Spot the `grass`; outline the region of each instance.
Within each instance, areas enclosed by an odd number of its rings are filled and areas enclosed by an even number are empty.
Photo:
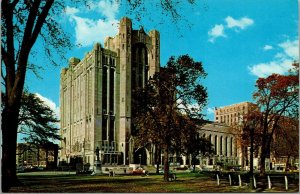
[[[79,193],[90,192],[88,193],[97,192],[132,193],[138,192],[149,193],[166,193],[173,192],[171,193],[206,192],[235,192],[239,193],[244,192],[252,192],[247,186],[240,187],[236,186],[230,186],[224,183],[219,186],[217,186],[216,180],[214,180],[209,177],[202,174],[192,173],[180,173],[176,174],[178,180],[171,182],[163,182],[163,175],[138,176],[126,175],[118,175],[114,177],[110,177],[107,175],[94,176],[88,175],[62,174],[48,174],[44,172],[34,173],[36,174],[24,173],[18,174],[19,179],[23,182],[23,186],[14,187],[9,191],[14,193],[21,192],[27,192],[25,193],[34,192],[38,193],[40,192],[55,193],[59,192],[64,193],[69,193],[74,192]]]
[[[216,181],[202,175],[190,173],[185,173],[177,174],[177,180],[172,182],[163,182],[163,175],[137,176],[122,176],[108,177],[107,175],[95,176],[85,175],[87,176],[71,175],[44,175],[41,173],[32,175],[24,173],[18,175],[19,179],[25,184],[23,186],[13,187],[9,192],[51,192],[49,193],[58,192],[66,193],[75,192],[111,192],[120,193],[124,192],[128,193],[141,192],[147,193],[160,192],[170,192],[174,193],[179,192],[245,192],[249,191],[248,189],[243,187],[237,188],[224,185],[217,186]]]

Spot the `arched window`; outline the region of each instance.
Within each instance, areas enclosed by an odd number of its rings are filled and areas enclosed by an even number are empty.
[[[142,43],[138,43],[134,45],[133,44],[132,57],[133,62],[132,65],[132,75],[131,73],[132,79],[132,89],[138,88],[140,87],[144,87],[144,86],[148,79],[148,54],[146,45]]]

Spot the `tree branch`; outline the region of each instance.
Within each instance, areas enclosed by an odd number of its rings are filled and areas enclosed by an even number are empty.
[[[6,52],[1,45],[1,47],[5,52],[5,61],[7,78],[6,83],[6,88],[7,98],[9,99],[11,95],[12,89],[14,84],[15,76],[15,56],[14,52],[15,52],[14,46],[13,27],[13,9],[14,7],[8,3],[8,0],[3,0],[1,4],[2,5],[1,10],[3,15],[2,16],[4,19],[6,30],[6,50],[7,48]]]
[[[31,38],[31,45],[32,43],[31,47],[32,47],[38,36],[38,35],[41,31],[41,29],[43,25],[45,22],[47,16],[52,5],[54,1],[55,0],[47,0],[46,5],[44,6],[41,14],[38,18],[33,31]]]

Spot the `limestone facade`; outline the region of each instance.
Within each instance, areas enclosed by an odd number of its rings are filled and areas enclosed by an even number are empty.
[[[235,104],[234,104],[218,108],[215,108],[215,122],[222,123],[224,123],[231,126],[234,125],[238,125],[242,123],[243,119],[243,115],[246,115],[250,110],[257,109],[258,111],[258,107],[256,104],[249,102],[243,102]]]
[[[240,164],[239,159],[241,149],[238,143],[238,133],[233,130],[230,126],[221,123],[213,122],[209,122],[201,127],[199,134],[201,136],[208,139],[211,143],[212,144],[215,151],[215,154],[211,155],[206,155],[202,156],[202,160],[200,161],[200,165],[206,166],[207,165],[215,165],[219,162],[224,163],[228,165],[236,165]]]
[[[132,29],[132,23],[129,18],[125,17],[120,20],[119,33],[114,37],[106,37],[104,44],[104,48],[100,43],[95,44],[92,50],[86,54],[82,60],[72,57],[69,61],[69,66],[61,70],[60,91],[61,135],[63,140],[61,142],[60,160],[64,160],[70,162],[72,158],[81,158],[86,163],[93,165],[96,158],[95,150],[98,146],[100,150],[100,157],[103,164],[128,164],[132,162],[133,156],[133,147],[131,144],[131,97],[133,89],[144,86],[146,81],[155,73],[159,71],[160,63],[160,36],[158,31],[152,30],[147,34],[142,28],[138,30]]]
[[[243,116],[248,114],[249,112],[254,110],[258,111],[259,107],[255,104],[250,102],[243,102],[235,104],[234,104],[218,108],[215,108],[215,122],[229,126],[233,127],[239,131],[238,133],[240,134],[237,139],[237,147],[238,145],[240,151],[238,152],[239,164],[243,166],[248,166],[249,164],[249,147],[242,145],[241,140],[241,135],[243,132],[242,125],[243,127]]]

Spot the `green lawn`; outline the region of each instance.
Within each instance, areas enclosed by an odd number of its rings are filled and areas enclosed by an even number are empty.
[[[172,182],[163,182],[163,175],[137,176],[133,176],[129,175],[125,176],[118,175],[114,177],[109,177],[106,175],[96,176],[67,174],[63,175],[52,174],[43,175],[41,171],[40,173],[32,175],[25,173],[19,174],[19,178],[24,184],[23,186],[13,187],[10,192],[78,192],[118,192],[116,193],[125,192],[165,192],[230,192],[249,192],[250,190],[246,187],[227,186],[225,185],[217,186],[216,181],[208,177],[199,174],[187,173],[177,174],[177,180]]]
[[[174,193],[203,192],[207,193],[214,192],[235,192],[239,193],[244,192],[252,192],[247,186],[229,186],[229,182],[223,181],[218,187],[216,180],[202,174],[192,173],[176,173],[177,180],[172,182],[163,182],[163,175],[136,176],[130,175],[117,175],[114,177],[110,177],[107,175],[96,176],[86,175],[76,175],[73,173],[69,174],[68,172],[63,173],[59,172],[34,172],[32,173],[21,173],[17,175],[23,184],[23,186],[13,187],[10,192],[40,192],[55,193],[59,192],[64,193],[77,192],[75,193],[94,192],[135,193],[136,192],[150,193],[161,192],[166,193],[170,192]],[[276,184],[272,190],[265,189],[256,191],[258,192],[285,192],[284,186],[276,186]],[[300,188],[292,188],[287,192],[298,192]]]

